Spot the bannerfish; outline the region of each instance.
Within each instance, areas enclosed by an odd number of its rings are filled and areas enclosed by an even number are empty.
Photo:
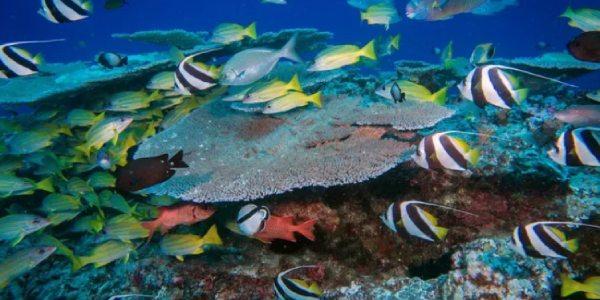
[[[191,95],[208,89],[218,84],[218,78],[219,74],[217,70],[208,66],[203,63],[193,61],[194,58],[199,55],[204,54],[204,52],[200,52],[189,56],[185,58],[179,63],[174,76],[175,88],[181,95]]]
[[[273,287],[275,294],[277,300],[287,300],[291,299],[296,300],[316,300],[321,299],[323,292],[316,282],[309,283],[300,279],[293,279],[286,277],[289,273],[302,268],[316,268],[316,266],[308,265],[310,266],[301,266],[290,269],[287,270],[278,274],[274,281]]]
[[[568,49],[570,54],[578,60],[594,62],[600,62],[600,31],[593,31],[589,32],[584,32],[574,39],[567,44]]]
[[[92,1],[70,0],[41,0],[42,8],[37,12],[49,21],[57,24],[78,21],[89,17],[92,11]]]
[[[473,51],[470,57],[470,63],[474,65],[478,65],[486,63],[495,56],[495,48],[492,43],[485,43],[483,44],[477,45]]]
[[[466,78],[458,84],[458,88],[463,98],[474,102],[478,107],[483,108],[485,105],[490,104],[505,109],[509,109],[513,106],[522,102],[527,98],[528,89],[519,87],[519,81],[513,76],[504,71],[507,70],[514,71],[551,81],[564,85],[572,87],[576,86],[557,80],[523,70],[511,67],[499,65],[487,65],[478,67],[469,72]]]
[[[34,268],[49,257],[56,251],[57,247],[33,247],[31,248],[23,249],[5,258],[0,264],[0,291],[6,287],[14,279],[26,273]]]
[[[383,2],[368,7],[364,12],[361,12],[361,20],[366,20],[369,25],[377,24],[378,25],[384,25],[386,30],[389,30],[390,24],[396,23],[400,21],[400,17],[397,10],[393,3]]]
[[[45,228],[51,224],[48,220],[39,216],[30,214],[12,214],[0,218],[0,241],[9,241],[13,247],[25,238],[25,236]]]
[[[106,0],[104,3],[104,8],[107,10],[113,10],[118,9],[122,7],[126,4],[127,4],[126,0]]]
[[[397,96],[402,96],[398,94],[398,90],[405,94],[405,99],[409,101],[424,102],[431,102],[440,105],[444,105],[446,101],[448,87],[443,88],[434,93],[430,91],[425,87],[419,84],[405,80],[393,81],[383,85],[376,91],[376,94],[386,99],[398,101],[394,96],[394,86],[396,86],[396,91]]]
[[[316,220],[312,219],[297,225],[294,222],[292,216],[284,216],[282,217],[271,215],[267,207],[261,206],[257,206],[253,204],[249,204],[242,207],[238,213],[236,221],[240,231],[244,234],[258,239],[265,243],[270,243],[275,239],[279,239],[296,242],[294,234],[296,232],[302,235],[313,242],[315,238],[313,231]]]
[[[184,261],[184,255],[198,255],[204,253],[206,246],[216,245],[220,247],[223,243],[218,233],[216,225],[212,225],[203,237],[192,234],[169,234],[163,237],[160,244],[161,252],[166,255],[175,256],[180,261]]]
[[[231,44],[231,43],[243,40],[246,36],[252,39],[257,39],[256,27],[256,23],[251,23],[248,27],[244,27],[238,24],[232,23],[224,23],[219,25],[214,29],[212,37],[210,41],[215,43],[224,44]]]
[[[234,55],[227,62],[224,66],[220,76],[220,83],[224,85],[247,85],[258,81],[271,72],[277,63],[282,57],[297,62],[302,62],[301,58],[297,55],[294,48],[295,48],[297,37],[295,34],[286,44],[286,45],[279,50],[264,48],[255,48],[244,50]]]
[[[573,27],[578,28],[586,32],[595,31],[600,31],[600,10],[596,9],[587,8],[573,9],[572,7],[568,6],[566,10],[560,17],[565,17],[570,19],[568,24]]]
[[[108,52],[102,52],[97,56],[96,61],[101,65],[106,68],[111,69],[118,67],[120,67],[128,64],[128,57],[116,53]]]
[[[434,21],[441,20],[446,20],[451,18],[456,15],[463,13],[471,13],[479,15],[491,15],[501,11],[507,7],[513,5],[517,5],[517,0],[411,0],[406,7],[406,16],[411,19]]]
[[[444,169],[460,171],[465,171],[469,163],[474,165],[478,162],[480,154],[478,149],[471,148],[464,140],[448,135],[456,131],[448,131],[433,134],[425,137],[419,142],[418,148],[416,153],[412,155],[412,159],[421,167],[427,169]]]
[[[115,240],[110,240],[99,245],[92,249],[89,255],[79,257],[80,265],[72,267],[75,271],[89,264],[93,264],[96,269],[107,265],[122,258],[125,263],[129,260],[130,253],[135,250],[135,246],[130,242],[126,242]]]
[[[277,4],[284,5],[282,4],[287,4],[287,1],[285,0],[262,0],[261,3],[266,3]]]
[[[142,226],[146,228],[150,231],[149,237],[150,239],[156,230],[160,230],[161,234],[165,234],[173,228],[179,225],[191,225],[207,219],[213,215],[216,209],[210,207],[196,204],[186,204],[182,205],[178,205],[158,208],[158,214],[157,218],[151,221],[142,222]]]
[[[400,201],[390,204],[385,213],[380,216],[384,224],[395,233],[407,234],[420,239],[431,242],[442,240],[447,235],[448,229],[440,226],[439,227],[437,218],[419,207],[419,205],[432,206],[472,215],[474,214],[446,206],[413,200],[407,201]]]
[[[43,59],[40,53],[39,55],[33,56],[25,50],[16,46],[18,45],[40,43],[49,43],[53,42],[64,41],[63,39],[54,39],[50,40],[28,41],[13,42],[0,45],[0,78],[11,78],[32,75],[39,72],[38,66],[42,63]]]
[[[561,274],[561,280],[562,284],[561,289],[561,297],[565,298],[575,293],[580,292],[584,292],[587,299],[600,299],[600,276],[593,276],[589,277],[582,282],[579,282],[572,279],[566,274]]]
[[[553,226],[562,225],[582,226],[599,229],[599,226],[579,223],[567,222],[541,221],[528,224],[524,226],[519,226],[514,229],[511,238],[511,245],[516,252],[524,256],[529,256],[539,258],[544,258],[549,257],[553,258],[566,259],[578,250],[578,241],[575,239],[567,240],[566,234]]]
[[[270,114],[281,113],[289,111],[299,107],[303,107],[309,105],[309,103],[313,103],[316,107],[321,108],[322,106],[321,92],[318,92],[311,95],[306,95],[305,93],[296,91],[291,91],[284,96],[275,99],[267,104],[263,111],[262,110],[263,114]]]
[[[582,127],[584,128],[570,129],[564,132],[560,135],[553,148],[547,152],[550,158],[557,163],[564,166],[600,166],[600,140],[597,135],[600,135],[600,127]]]
[[[318,53],[313,64],[309,67],[308,71],[325,71],[337,69],[346,66],[358,63],[362,57],[364,57],[373,60],[377,59],[374,42],[373,40],[361,48],[354,45],[342,45],[330,46]]]
[[[253,89],[249,92],[247,94],[243,100],[243,102],[249,104],[256,103],[260,103],[267,102],[286,95],[290,91],[303,91],[299,81],[297,73],[292,78],[289,82],[284,82],[280,80],[276,79],[269,82],[262,86]]]
[[[183,160],[183,150],[179,150],[170,160],[168,154],[152,157],[136,159],[128,162],[126,166],[117,169],[117,188],[119,191],[132,192],[140,190],[168,180],[175,174],[174,168],[187,168],[188,166]]]
[[[561,121],[572,125],[576,127],[593,126],[600,127],[600,105],[577,105],[558,112],[554,114],[557,119]]]

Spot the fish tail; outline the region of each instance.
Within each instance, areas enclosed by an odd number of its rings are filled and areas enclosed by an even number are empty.
[[[85,144],[81,144],[83,145],[77,146],[76,145],[75,150],[80,152],[85,155],[86,158],[88,158],[90,157],[91,147]]]
[[[528,97],[529,89],[525,88],[517,90],[516,89],[517,97],[517,102],[520,103],[522,102]]]
[[[297,224],[296,231],[297,232],[304,236],[308,239],[312,241],[316,240],[315,239],[314,230],[314,224],[315,226],[317,220],[316,219],[312,219],[298,225]]]
[[[448,87],[445,87],[443,88],[431,95],[431,96],[430,100],[434,103],[438,105],[443,105],[446,103],[447,93]]]
[[[246,35],[252,39],[256,39],[257,37],[256,26],[256,22],[251,23],[246,29]]]
[[[393,36],[391,39],[390,45],[397,50],[399,49],[400,34]]]
[[[302,88],[300,83],[299,80],[298,74],[295,74],[292,78],[288,84],[288,90],[291,90],[302,91]]]
[[[564,12],[558,17],[563,17],[570,18],[574,13],[574,12],[571,6],[569,5],[565,11],[566,12]]]
[[[36,65],[42,65],[44,62],[44,58],[42,54],[40,53],[34,56],[33,60]]]
[[[41,181],[36,184],[36,189],[42,190],[47,192],[51,193],[55,192],[55,188],[54,190],[52,179],[50,177]]]
[[[321,92],[317,92],[317,93],[310,95],[309,98],[310,99],[307,101],[312,103],[319,108],[322,108],[322,94]]]
[[[124,65],[128,65],[128,56],[124,56],[121,60],[121,63]]]
[[[179,150],[169,161],[171,164],[172,168],[186,168],[190,167],[183,161],[183,150]]]
[[[212,225],[205,235],[202,238],[202,245],[223,245],[223,243],[218,233],[218,231],[216,225]]]
[[[101,121],[105,118],[105,112],[101,112],[101,113],[95,116],[93,120],[93,124],[95,124]]]
[[[436,226],[435,229],[435,234],[440,240],[444,239],[448,232],[448,229],[444,227]]]
[[[82,268],[83,266],[83,264],[80,258],[74,255],[70,255],[72,256],[68,256],[68,257],[71,262],[71,268],[72,272],[74,272]]]
[[[561,274],[562,287],[561,288],[561,297],[566,297],[572,294],[580,291],[584,288],[582,283],[579,282],[572,279],[565,274]]]
[[[81,256],[79,257],[75,257],[78,263],[72,265],[72,272],[75,272],[79,270],[85,266],[91,263],[89,257],[85,256]]]
[[[303,61],[302,60],[298,55],[295,50],[297,38],[297,37],[296,33],[295,35],[291,37],[289,41],[286,44],[280,51],[280,57],[286,58],[296,62],[300,63]]]
[[[575,253],[579,248],[579,243],[577,239],[571,239],[566,242],[567,244],[567,248],[570,252]]]
[[[93,5],[92,1],[87,1],[83,3],[82,7],[86,10],[90,12],[93,12]]]
[[[475,149],[471,149],[467,154],[466,153],[467,159],[472,165],[476,165],[478,163],[480,156],[480,149],[474,148]]]
[[[363,47],[360,51],[360,56],[362,56],[373,60],[377,60],[377,57],[375,51],[375,42],[376,41],[372,40],[370,42]]]

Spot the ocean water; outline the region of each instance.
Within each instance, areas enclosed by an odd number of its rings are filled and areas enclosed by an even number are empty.
[[[566,45],[583,32],[559,16],[569,7],[600,10],[599,0],[521,1],[489,16],[463,13],[446,20],[414,20],[405,15],[408,0],[390,2],[402,19],[386,28],[361,21],[361,11],[342,0],[288,0],[286,4],[263,3],[259,0],[189,1],[127,0],[121,8],[105,10],[103,0],[92,0],[94,8],[87,19],[56,25],[38,14],[40,1],[2,1],[0,5],[1,42],[61,39],[65,41],[15,45],[45,58],[37,73],[0,79],[0,139],[0,299],[561,299],[585,299],[583,288],[567,294],[567,288],[599,274],[600,142],[600,63],[572,57]],[[111,34],[173,29],[207,33],[192,50],[115,38]],[[257,39],[242,37],[239,41],[217,44],[207,41],[220,23],[248,24],[256,22]],[[491,42],[496,54],[480,64],[468,62],[474,47]],[[127,64],[102,65],[97,57],[101,52],[130,58]],[[476,84],[474,71],[500,74],[489,86]],[[400,35],[399,48],[383,54],[379,47],[392,35]],[[355,45],[332,56],[323,51],[327,45]],[[373,39],[378,50],[372,54],[360,49]],[[0,68],[6,76],[17,68],[4,62]],[[452,54],[444,59],[444,49],[452,40]],[[493,64],[504,65],[490,71],[480,67]],[[289,51],[275,55],[291,39]],[[273,48],[271,52],[251,53],[261,47]],[[160,82],[161,88],[150,87],[149,82]]]

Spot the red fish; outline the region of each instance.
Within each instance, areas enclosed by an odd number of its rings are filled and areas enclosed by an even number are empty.
[[[312,219],[297,225],[294,224],[292,216],[286,216],[280,217],[271,215],[265,221],[263,229],[255,234],[254,237],[266,243],[270,243],[273,239],[280,239],[292,242],[297,242],[293,232],[297,232],[313,242],[315,240],[315,236],[313,232],[316,220]]]
[[[141,223],[143,224],[141,225],[150,231],[149,237],[150,239],[156,230],[160,230],[161,234],[166,234],[171,229],[179,225],[191,225],[207,219],[213,215],[215,211],[213,208],[196,204],[186,204],[181,205],[159,208],[159,213],[156,220]]]

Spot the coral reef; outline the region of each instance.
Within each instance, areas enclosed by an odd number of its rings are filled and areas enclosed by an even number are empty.
[[[118,33],[112,34],[112,38],[124,39],[129,41],[142,42],[165,46],[176,47],[183,50],[191,49],[198,45],[206,43],[207,32],[191,32],[180,29],[176,29],[172,30],[161,30],[141,31],[129,34],[123,33]]]
[[[420,104],[394,105],[384,102],[373,102],[364,97],[328,97],[322,109],[311,108],[278,116],[279,121],[272,121],[272,117],[237,112],[229,109],[227,102],[215,101],[197,110],[180,123],[162,132],[141,145],[134,157],[146,157],[166,152],[175,152],[182,148],[187,155],[184,159],[191,167],[177,174],[169,181],[144,191],[154,194],[167,194],[187,201],[208,202],[251,200],[308,186],[327,186],[359,182],[379,175],[407,159],[411,148],[409,144],[398,139],[386,138],[387,129],[364,132],[362,125],[388,126],[398,130],[414,130],[432,126],[439,121],[452,115],[452,110],[431,104]]]
[[[567,53],[557,52],[552,53],[546,53],[538,57],[524,57],[508,59],[502,58],[496,58],[491,62],[525,69],[533,72],[537,72],[543,74],[558,76],[559,75],[569,78],[577,77],[586,73],[600,69],[600,64],[577,60]]]

